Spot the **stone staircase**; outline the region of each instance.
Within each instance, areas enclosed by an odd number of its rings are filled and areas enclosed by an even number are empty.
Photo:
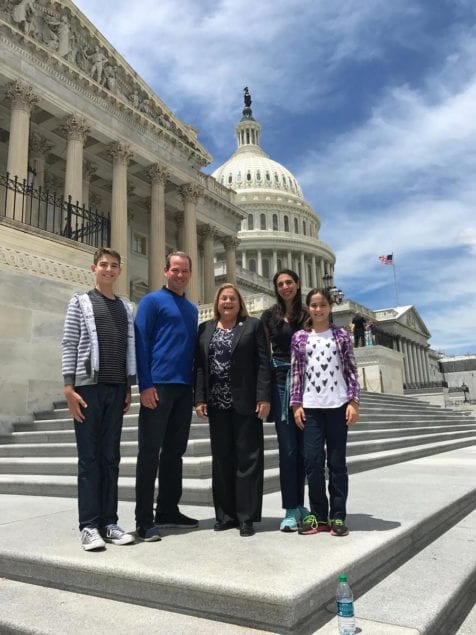
[[[464,414],[423,403],[412,398],[368,393],[362,393],[360,422],[350,429],[348,444],[348,459],[349,473],[355,473],[471,445],[476,443],[476,420]],[[37,413],[33,422],[16,424],[11,434],[0,438],[0,493],[66,497],[76,497],[76,450],[73,425],[64,403],[59,401],[52,411]],[[207,423],[194,416],[183,468],[183,503],[191,505],[211,505],[211,457]],[[138,395],[135,391],[130,412],[125,417],[122,436],[119,494],[121,500],[133,501],[135,497],[134,487],[137,444]],[[265,468],[264,493],[279,491],[278,452],[274,424],[265,422]]]
[[[138,633],[248,635],[266,632],[303,635],[336,633],[334,599],[337,576],[346,571],[354,591],[358,630],[366,635],[468,635],[475,632],[476,554],[474,543],[476,496],[476,419],[400,396],[363,394],[360,421],[350,432],[348,449],[351,478],[348,517],[351,535],[343,539],[324,534],[301,536],[277,532],[282,513],[278,484],[276,440],[272,424],[266,424],[266,494],[264,498],[263,519],[254,538],[242,539],[236,531],[213,533],[214,512],[210,505],[210,451],[206,424],[194,419],[184,467],[184,512],[200,519],[200,528],[190,531],[164,531],[161,543],[138,543],[125,547],[108,546],[104,552],[84,552],[79,548],[75,494],[75,446],[72,425],[62,403],[49,413],[39,413],[33,423],[17,425],[11,435],[0,440],[0,573],[0,632],[45,635],[113,632],[119,635]],[[129,530],[134,528],[133,477],[136,451],[137,395],[131,412],[126,418],[122,443],[120,524]]]

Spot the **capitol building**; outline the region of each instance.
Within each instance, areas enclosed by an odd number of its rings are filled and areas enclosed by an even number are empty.
[[[199,307],[201,321],[210,317],[215,290],[224,280],[237,284],[244,294],[250,314],[257,315],[275,301],[272,277],[281,267],[295,270],[300,276],[304,293],[312,287],[333,285],[335,254],[319,237],[320,221],[291,172],[266,154],[261,145],[261,126],[253,116],[249,91],[245,89],[242,116],[235,128],[237,147],[232,156],[211,175],[204,172],[213,159],[199,140],[197,130],[179,119],[77,7],[69,0],[0,0],[0,304],[2,372],[0,378],[0,433],[4,423],[30,418],[32,412],[47,409],[61,393],[60,344],[66,304],[73,293],[91,288],[93,280],[90,267],[95,249],[108,245],[120,252],[124,266],[116,290],[136,302],[147,292],[162,286],[165,255],[176,248],[187,252],[193,260],[192,277],[187,294]],[[346,300],[340,318],[346,324],[355,309],[381,324],[390,338],[386,350],[408,384],[428,383],[428,332],[413,306],[374,312]],[[403,386],[400,375],[394,385]]]
[[[239,242],[237,248],[239,283],[247,290],[252,288],[252,282],[267,287],[275,272],[283,268],[288,268],[297,272],[301,279],[303,291],[325,284],[333,275],[335,256],[331,248],[319,239],[320,220],[313,209],[305,200],[298,182],[289,170],[269,157],[260,145],[261,125],[254,119],[251,107],[251,97],[246,87],[243,115],[235,129],[237,148],[229,160],[213,172],[212,176],[223,186],[234,190],[237,195],[236,204],[247,213],[238,233]],[[248,272],[257,276],[251,277]]]

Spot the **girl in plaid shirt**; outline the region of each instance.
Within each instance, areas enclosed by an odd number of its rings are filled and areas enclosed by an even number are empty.
[[[298,532],[307,535],[329,530],[333,536],[346,536],[349,530],[345,524],[348,483],[346,460],[347,428],[358,420],[360,390],[351,339],[346,329],[337,327],[330,323],[332,300],[327,289],[312,289],[305,298],[310,316],[305,329],[294,333],[291,343],[291,378],[290,401],[296,425],[304,431],[304,455],[306,474],[308,482],[311,514],[304,518]],[[329,474],[329,501],[326,492],[325,471],[326,455]]]

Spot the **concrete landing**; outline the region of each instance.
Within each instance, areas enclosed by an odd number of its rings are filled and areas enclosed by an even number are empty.
[[[18,580],[155,608],[280,633],[294,632],[307,633],[318,632],[331,617],[325,606],[334,599],[337,576],[345,571],[357,596],[362,594],[476,506],[474,471],[476,448],[472,447],[436,455],[353,475],[351,479],[348,513],[349,537],[339,539],[326,534],[302,536],[277,532],[282,513],[279,493],[266,495],[264,501],[263,522],[257,525],[257,533],[253,538],[241,539],[237,531],[213,532],[213,509],[201,507],[182,507],[183,511],[201,519],[200,529],[185,532],[175,531],[165,532],[161,542],[118,547],[110,545],[102,552],[83,552],[79,545],[75,500],[66,499],[0,495],[0,575]],[[134,528],[133,503],[120,502],[120,523],[127,531]],[[384,633],[410,633],[414,630],[380,630]],[[390,619],[387,627],[400,625]]]

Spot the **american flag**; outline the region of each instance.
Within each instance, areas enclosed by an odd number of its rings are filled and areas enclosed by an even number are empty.
[[[390,254],[386,255],[382,255],[378,257],[379,260],[382,264],[387,265],[393,265],[393,254]]]

